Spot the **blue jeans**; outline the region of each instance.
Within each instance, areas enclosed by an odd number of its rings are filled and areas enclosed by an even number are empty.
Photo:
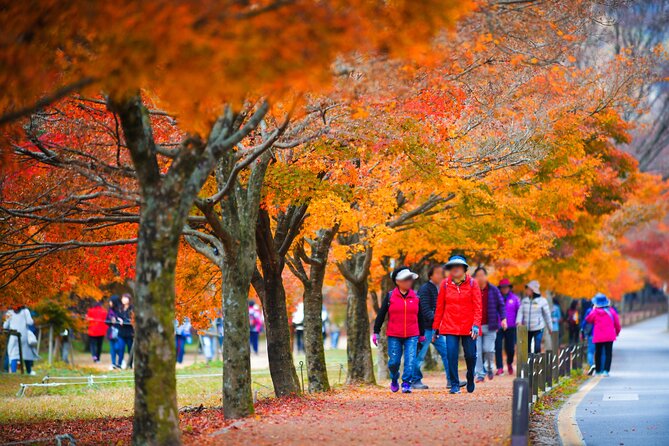
[[[184,356],[185,352],[186,336],[182,335],[176,335],[176,359],[177,363],[181,364],[183,361]]]
[[[434,334],[434,330],[425,330],[425,334],[426,342],[422,343],[421,349],[418,352],[414,366],[413,382],[416,383],[421,381],[423,377],[421,367],[430,345],[430,342]],[[448,384],[450,388],[450,381],[448,378],[448,362],[446,342],[445,337],[439,336],[436,341],[432,343],[439,354],[442,360]]]
[[[476,360],[476,341],[472,339],[470,335],[445,335],[446,340],[448,363],[448,379],[450,380],[452,387],[459,387],[460,381],[458,375],[458,367],[459,345],[461,342],[463,349],[467,370],[466,378],[468,383],[473,383],[474,377],[474,372]]]
[[[110,339],[110,350],[111,360],[112,364],[120,367],[123,359],[124,350],[125,348],[125,344],[122,338],[118,337],[115,339]]]
[[[19,360],[12,360],[11,359],[10,364],[11,373],[17,373],[19,362]],[[32,370],[33,362],[32,360],[24,360],[25,370],[26,373],[30,374]]]
[[[528,331],[528,353],[532,353],[531,347],[532,343],[532,339],[534,339],[534,353],[541,353],[541,345],[543,334],[543,328],[542,330]]]
[[[391,380],[395,382],[399,379],[399,369],[402,357],[404,354],[404,368],[401,380],[405,383],[412,383],[414,366],[417,350],[418,336],[403,338],[388,336],[388,367],[390,374]]]

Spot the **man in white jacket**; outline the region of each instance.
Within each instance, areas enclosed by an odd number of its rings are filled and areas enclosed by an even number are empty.
[[[525,325],[528,330],[528,352],[541,353],[541,342],[544,328],[547,328],[549,333],[551,333],[552,321],[550,307],[548,301],[541,295],[539,282],[535,280],[531,280],[525,287],[525,296],[522,300],[516,317],[517,325]],[[534,349],[532,349],[532,341],[534,341]]]

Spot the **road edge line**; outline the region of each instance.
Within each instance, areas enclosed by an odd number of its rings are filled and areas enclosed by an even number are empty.
[[[601,375],[590,379],[579,388],[577,392],[570,396],[559,411],[557,421],[558,434],[561,446],[585,446],[585,442],[576,420],[576,410],[578,406],[585,397],[601,380]]]

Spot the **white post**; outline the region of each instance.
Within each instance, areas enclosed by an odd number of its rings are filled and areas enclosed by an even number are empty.
[[[48,363],[50,367],[52,365],[53,349],[53,326],[49,324],[49,334],[48,355]]]

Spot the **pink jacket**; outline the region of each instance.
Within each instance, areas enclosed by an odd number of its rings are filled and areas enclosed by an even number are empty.
[[[593,324],[593,342],[595,343],[615,341],[621,330],[620,318],[614,308],[609,307],[607,308],[594,308],[586,317],[586,322]]]

